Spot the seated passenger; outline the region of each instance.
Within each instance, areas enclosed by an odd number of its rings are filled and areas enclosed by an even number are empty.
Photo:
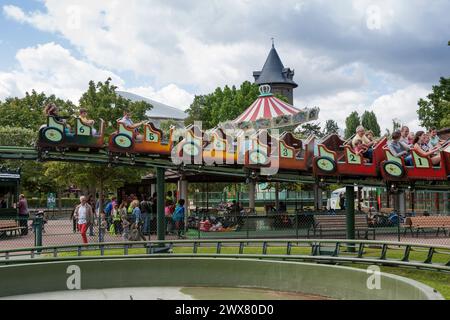
[[[401,133],[400,142],[404,142],[402,143],[412,145],[413,143],[413,138],[410,143],[408,136],[409,138],[410,133],[409,128],[406,126],[402,126],[400,131]]]
[[[80,113],[80,117],[79,115],[80,120],[83,125],[91,127],[92,131],[92,135],[97,135],[97,131],[96,130],[93,126],[95,122],[94,120],[89,120],[87,117],[87,110],[83,108],[82,107],[79,111]]]
[[[131,119],[131,112],[127,111],[124,111],[124,115],[119,121],[119,123],[121,123],[128,129],[133,130],[134,134],[134,136],[137,140],[141,140],[144,138],[143,137],[139,132],[138,128],[144,124],[145,124],[145,121],[142,121],[138,123],[134,124],[132,120]]]
[[[371,161],[372,161],[373,148],[372,148],[375,143],[374,141],[370,141],[366,136],[365,134],[365,130],[363,126],[358,126],[356,129],[356,134],[352,141],[352,147],[355,148],[355,143],[357,140],[361,140],[363,145],[364,144],[367,148],[367,149],[363,154],[363,156]]]
[[[430,138],[430,143],[431,147],[442,146],[445,142],[445,141],[440,139],[437,134],[437,131],[435,127],[432,127],[429,132]]]
[[[357,139],[354,143],[354,147],[353,149],[356,154],[357,155],[362,157],[364,162],[369,162],[369,159],[365,158],[364,155],[367,152],[368,148],[362,141],[361,139]]]
[[[365,135],[366,137],[369,141],[374,143],[374,145],[377,141],[377,138],[376,140],[374,134],[372,130],[370,130],[366,132]]]
[[[408,141],[408,145],[411,146],[413,145],[414,137],[415,136],[414,132],[410,132],[408,135],[407,139]]]
[[[403,157],[407,156],[410,152],[410,148],[409,145],[405,144],[406,143],[400,141],[401,136],[401,132],[397,130],[392,135],[392,139],[389,143],[388,146],[390,151],[394,156],[399,157]]]
[[[436,155],[435,154],[439,149],[439,147],[435,147],[430,149],[426,151],[421,147],[425,145],[426,139],[426,135],[423,131],[419,131],[415,134],[414,143],[414,149],[417,153],[419,155],[423,157],[427,157],[430,156],[433,165],[439,165],[441,159],[440,154]]]
[[[56,121],[61,123],[64,124],[66,133],[69,133],[70,125],[66,122],[67,117],[60,116],[59,113],[58,107],[53,103],[50,103],[46,105],[44,109],[44,112],[47,117],[53,117]]]
[[[423,142],[421,145],[422,150],[426,152],[430,150],[431,148],[432,150],[432,147],[430,143],[430,136],[426,133],[424,133],[424,137]]]

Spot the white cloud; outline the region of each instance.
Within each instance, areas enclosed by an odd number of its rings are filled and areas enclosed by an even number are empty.
[[[184,110],[191,104],[195,96],[173,84],[170,84],[156,91],[152,86],[142,87],[138,87],[126,89],[126,91],[140,95],[144,97],[149,98],[162,103]]]
[[[29,92],[34,89],[38,92],[44,92],[48,94],[54,94],[58,97],[77,103],[82,94],[87,88],[89,81],[104,81],[109,77],[113,78],[113,83],[121,89],[145,96],[166,104],[184,109],[192,102],[194,96],[186,91],[173,84],[168,85],[158,90],[151,87],[140,87],[128,89],[123,79],[114,73],[102,68],[95,67],[93,64],[74,58],[68,50],[55,43],[44,44],[19,50],[16,55],[18,65],[16,69],[10,72],[0,72],[0,99],[13,96],[24,96],[25,92]]]
[[[395,119],[404,125],[408,125],[411,131],[417,131],[420,127],[417,114],[418,107],[417,103],[419,99],[424,97],[429,93],[430,89],[417,85],[410,85],[406,87],[395,91],[389,94],[379,96],[372,100],[370,93],[358,91],[346,91],[340,92],[334,95],[313,98],[307,101],[306,105],[310,107],[316,106],[320,107],[319,121],[323,125],[326,120],[332,119],[336,121],[341,129],[345,129],[345,119],[351,112],[356,111],[361,115],[365,110],[372,111],[376,114],[382,133],[387,129],[392,130],[392,120]],[[305,103],[295,100],[296,106],[305,106]]]
[[[53,43],[47,43],[34,47],[30,47],[17,51],[16,58],[19,66],[14,70],[10,72],[0,72],[0,98],[12,96],[22,96],[28,91],[35,90],[39,92],[44,92],[48,94],[54,94],[59,97],[72,100],[75,104],[80,97],[82,92],[85,91],[90,80],[99,81],[105,81],[108,77],[112,78],[115,84],[123,86],[124,82],[118,75],[73,57],[68,50],[57,44]]]
[[[72,6],[61,0],[43,0],[44,10],[25,13],[20,7],[9,5],[3,6],[4,15],[14,20],[57,35],[67,39],[83,58],[77,60],[66,50],[60,47],[53,56],[39,56],[40,50],[18,53],[19,68],[15,71],[0,73],[0,97],[38,87],[72,97],[85,89],[88,78],[97,77],[104,81],[106,74],[114,73],[115,83],[126,89],[125,81],[116,75],[125,72],[144,79],[148,86],[137,85],[127,90],[183,109],[192,101],[193,93],[202,94],[210,92],[218,86],[238,84],[245,80],[252,80],[252,71],[261,69],[268,51],[270,37],[274,36],[279,54],[286,67],[296,68],[295,80],[299,85],[295,92],[296,106],[320,106],[321,120],[336,119],[342,128],[346,117],[353,109],[361,113],[368,107],[375,111],[383,128],[391,128],[391,118],[404,119],[412,128],[417,127],[417,98],[425,95],[424,84],[437,79],[448,64],[445,54],[436,44],[441,34],[448,30],[449,21],[443,13],[448,5],[443,2],[350,0],[336,2],[287,0],[276,3],[277,11],[272,1],[243,0],[213,1],[165,1],[154,0],[144,5],[142,1],[78,0]],[[379,8],[380,20],[379,28],[368,28],[370,9],[374,3]],[[427,23],[427,16],[433,16],[433,24]],[[71,74],[70,80],[64,77],[63,73]],[[31,59],[30,54],[36,54],[37,59]]]
[[[280,33],[278,25],[269,26],[262,16],[269,20],[279,21],[281,26],[287,22],[278,20],[294,12],[303,12],[310,4],[296,0],[279,2],[279,15],[274,15],[273,8],[270,2],[229,0],[225,6],[220,2],[174,2],[153,1],[151,5],[144,5],[139,1],[77,1],[76,5],[69,6],[63,1],[47,0],[43,2],[47,10],[26,13],[20,8],[13,6],[4,6],[4,14],[22,23],[27,23],[41,30],[58,33],[68,40],[82,53],[86,60],[114,72],[130,71],[139,76],[145,76],[153,79],[155,87],[163,87],[172,83],[179,86],[190,85],[198,94],[210,92],[219,86],[239,84],[245,80],[252,80],[252,72],[261,68],[267,55],[270,37]],[[309,94],[321,90],[356,87],[363,82],[363,75],[357,71],[346,75],[345,66],[337,66],[329,56],[311,50],[307,50],[298,44],[285,39],[280,54],[286,66],[296,69],[298,75],[302,76],[304,90]],[[261,35],[266,31],[275,32],[264,35],[262,42]]]
[[[298,107],[308,106],[309,107],[320,107],[319,120],[322,125],[323,126],[327,120],[332,119],[336,121],[341,129],[345,129],[345,119],[351,112],[356,111],[360,114],[368,104],[367,93],[349,90],[347,91],[343,91],[333,95],[316,97],[306,100],[306,102],[295,101],[295,105]]]
[[[51,31],[56,31],[54,22],[52,18],[41,14],[40,12],[36,12],[27,14],[20,8],[16,6],[12,5],[5,5],[3,8],[4,14],[8,17],[17,21],[21,23],[27,23],[32,25],[42,30]]]
[[[391,94],[380,96],[372,103],[373,109],[377,116],[379,123],[383,125],[383,127],[392,130],[392,119],[398,119],[401,124],[409,126],[411,131],[416,131],[420,129],[417,112],[418,106],[417,102],[421,98],[425,97],[430,91],[430,88],[426,88],[418,85],[412,85],[402,89],[398,90]]]

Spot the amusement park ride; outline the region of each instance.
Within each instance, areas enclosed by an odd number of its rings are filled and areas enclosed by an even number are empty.
[[[139,140],[135,132],[126,128],[121,122],[117,124],[118,130],[109,137],[109,142],[104,144],[105,138],[102,120],[99,135],[92,135],[92,128],[82,125],[78,118],[77,125],[73,133],[62,123],[49,116],[47,125],[40,130],[37,146],[40,152],[47,152],[51,150],[65,150],[77,148],[83,149],[88,148],[92,151],[104,150],[111,156],[116,156],[160,158],[174,161],[176,157],[181,164],[199,164],[203,165],[241,167],[255,169],[275,165],[281,171],[296,171],[319,178],[331,176],[356,177],[370,177],[382,179],[387,182],[426,180],[448,180],[450,175],[450,144],[445,144],[440,151],[442,160],[439,166],[433,166],[430,157],[423,157],[412,150],[413,166],[407,166],[402,158],[394,156],[387,147],[387,140],[385,136],[374,145],[372,162],[368,162],[354,152],[349,142],[343,140],[335,133],[318,141],[313,135],[305,140],[296,139],[292,133],[285,132],[275,139],[267,130],[261,130],[248,137],[242,135],[237,137],[226,134],[225,130],[217,128],[207,133],[194,126],[186,127],[184,135],[175,135],[172,128],[167,138],[164,137],[163,132],[150,123],[143,125],[143,134]]]
[[[394,156],[389,150],[386,137],[382,137],[372,148],[372,160],[365,159],[353,150],[350,140],[345,141],[336,134],[329,135],[321,139],[311,136],[304,140],[296,138],[291,132],[280,132],[280,128],[297,125],[317,118],[318,109],[297,109],[272,95],[269,86],[260,86],[260,97],[236,120],[226,122],[211,130],[204,131],[194,124],[182,129],[171,128],[166,134],[149,121],[137,129],[127,128],[122,122],[117,121],[117,130],[108,137],[105,133],[105,122],[100,119],[98,131],[76,118],[74,129],[50,115],[46,124],[41,127],[35,149],[28,148],[0,147],[0,158],[9,159],[72,161],[82,161],[112,165],[131,165],[150,167],[162,167],[188,171],[192,169],[198,172],[214,172],[218,174],[230,174],[242,176],[259,177],[263,180],[298,181],[315,183],[323,181],[356,183],[374,181],[372,185],[379,184],[396,184],[413,185],[418,181],[435,183],[440,180],[447,189],[450,175],[450,138],[443,144],[440,150],[441,162],[437,165],[433,165],[431,158],[422,156],[411,149],[412,165],[406,165],[403,158]],[[277,168],[271,173],[263,172],[265,168]]]

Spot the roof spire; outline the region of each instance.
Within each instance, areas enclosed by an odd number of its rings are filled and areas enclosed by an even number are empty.
[[[272,44],[272,48],[274,48],[274,37],[271,37]]]

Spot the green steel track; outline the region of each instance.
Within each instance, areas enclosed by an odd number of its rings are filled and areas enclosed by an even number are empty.
[[[310,172],[304,173],[297,171],[282,171],[270,177],[260,176],[255,172],[241,166],[216,166],[194,165],[176,165],[169,159],[164,159],[157,156],[117,156],[111,157],[106,151],[99,151],[95,153],[84,152],[80,151],[76,152],[68,152],[52,151],[40,152],[33,147],[24,147],[0,146],[0,160],[54,161],[71,162],[96,164],[114,166],[124,166],[146,168],[152,169],[157,168],[171,169],[181,172],[205,173],[245,178],[257,176],[258,181],[299,182],[297,183],[312,184],[320,183],[327,184],[355,185],[362,186],[386,187],[386,182],[378,178],[336,177],[325,177],[319,181]],[[437,190],[449,191],[450,181],[418,181],[412,186],[416,189]],[[398,184],[398,188],[406,188],[411,187],[409,184]]]

